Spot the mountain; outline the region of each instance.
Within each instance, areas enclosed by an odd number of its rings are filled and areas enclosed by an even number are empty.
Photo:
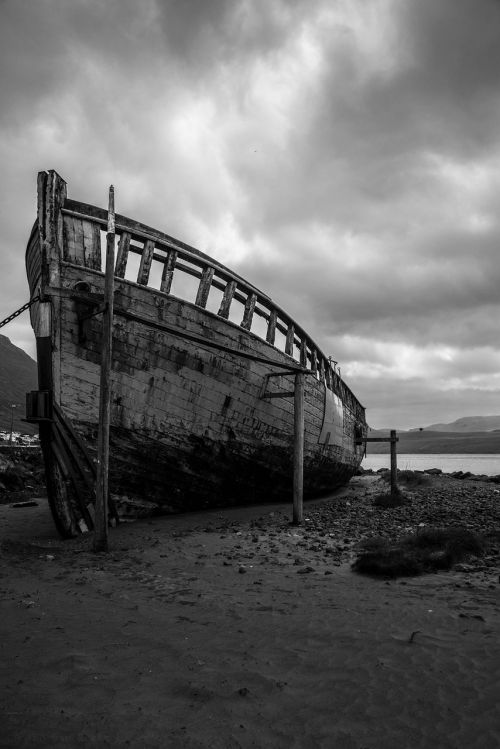
[[[0,335],[0,430],[10,431],[12,416],[14,431],[30,434],[38,432],[36,425],[26,423],[20,420],[25,418],[25,412],[26,392],[37,389],[37,363],[21,349],[15,346],[7,337]],[[12,404],[16,404],[16,408],[12,410]]]
[[[475,432],[489,432],[500,429],[500,415],[494,415],[490,416],[473,416],[460,418],[450,423],[440,423],[434,424],[424,427],[423,431],[452,432],[462,433]],[[413,432],[422,430],[412,429]]]

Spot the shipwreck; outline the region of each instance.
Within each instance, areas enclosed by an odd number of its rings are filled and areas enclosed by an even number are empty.
[[[303,485],[305,498],[330,492],[353,477],[362,459],[366,432],[365,411],[330,360],[296,321],[261,291],[210,256],[162,232],[117,214],[112,337],[109,477],[111,518],[123,512],[169,512],[290,498],[292,489],[294,414],[294,400],[286,397],[296,372],[304,373]],[[38,214],[26,248],[26,267],[31,296],[31,322],[36,337],[39,389],[27,395],[27,419],[38,422],[45,464],[49,503],[59,532],[66,538],[93,529],[103,301],[107,211],[67,197],[66,183],[54,170],[38,175]]]

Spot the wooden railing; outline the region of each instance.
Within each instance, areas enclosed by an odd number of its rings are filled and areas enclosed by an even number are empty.
[[[116,233],[119,238],[116,257],[115,276],[143,286],[148,286],[162,293],[181,297],[258,336],[297,361],[340,397],[356,418],[364,421],[364,409],[344,382],[331,362],[303,329],[266,295],[229,269],[204,253],[165,234],[117,214],[116,219]],[[105,210],[66,198],[62,210],[65,234],[64,259],[97,270],[101,270],[107,218]],[[190,289],[189,279],[195,280]]]

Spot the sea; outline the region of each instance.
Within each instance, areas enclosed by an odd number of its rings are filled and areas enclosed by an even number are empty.
[[[397,454],[397,467],[401,470],[424,470],[434,468],[440,469],[445,473],[451,473],[457,471],[470,472],[477,475],[500,475],[500,454]],[[390,468],[390,454],[374,454],[365,456],[362,463],[362,468],[376,471],[382,468]]]

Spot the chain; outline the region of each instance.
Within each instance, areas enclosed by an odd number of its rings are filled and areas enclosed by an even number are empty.
[[[1,328],[10,322],[14,319],[32,306],[35,302],[39,301],[40,297],[36,296],[16,311],[6,318],[0,322],[0,328]]]

